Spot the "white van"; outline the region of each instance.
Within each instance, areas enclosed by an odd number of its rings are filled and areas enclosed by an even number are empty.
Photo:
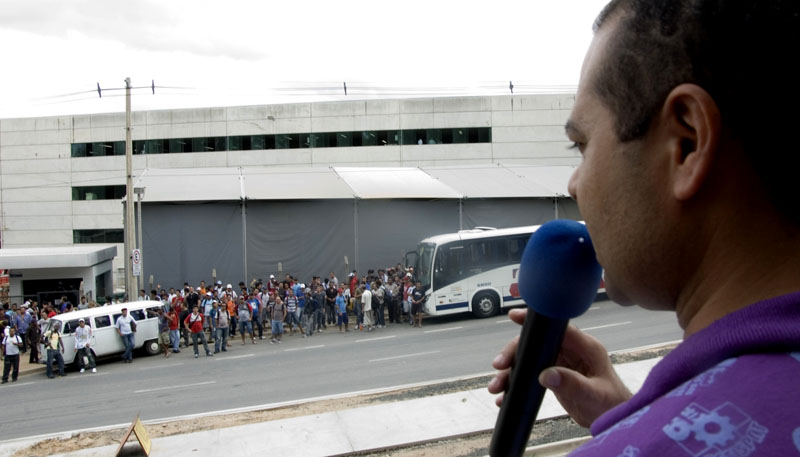
[[[144,347],[147,354],[152,355],[158,354],[161,349],[158,343],[158,309],[164,309],[162,303],[158,301],[136,301],[81,310],[54,316],[50,319],[48,329],[43,329],[43,333],[53,327],[55,322],[60,322],[64,352],[63,356],[65,364],[77,363],[76,356],[74,331],[79,325],[79,320],[83,317],[86,325],[91,327],[93,335],[90,342],[90,348],[96,358],[114,354],[120,354],[125,351],[125,347],[114,325],[117,319],[122,315],[121,310],[127,307],[129,315],[133,317],[137,324],[134,349]]]

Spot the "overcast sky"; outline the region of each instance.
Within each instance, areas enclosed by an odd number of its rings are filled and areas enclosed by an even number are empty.
[[[508,81],[515,83],[515,93],[574,89],[584,54],[592,37],[591,23],[607,0],[442,1],[438,0],[371,1],[141,0],[0,0],[0,57],[4,63],[0,76],[0,118],[124,111],[123,91],[105,91],[101,100],[95,88],[124,88],[124,77],[131,77],[133,87],[157,85],[155,96],[147,89],[136,90],[133,99],[133,110],[261,104],[345,99],[342,83],[347,82],[349,99],[436,95],[471,95],[508,93]]]

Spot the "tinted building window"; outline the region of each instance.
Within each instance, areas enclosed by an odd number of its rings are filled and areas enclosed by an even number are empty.
[[[473,127],[468,128],[386,130],[343,132],[288,133],[272,135],[257,135],[222,137],[206,137],[140,140],[133,141],[133,154],[154,154],[223,151],[229,150],[234,151],[304,148],[350,147],[392,145],[410,145],[421,144],[428,145],[462,143],[482,143],[491,142],[491,127]],[[71,157],[95,157],[121,155],[125,155],[125,141],[114,141],[112,142],[77,143],[71,144]]]
[[[120,199],[125,196],[125,185],[112,185],[108,186],[88,186],[72,187],[72,198],[74,201],[89,200],[99,200]]]
[[[73,243],[76,244],[101,243],[124,243],[123,230],[121,229],[85,229],[83,230],[73,230]]]

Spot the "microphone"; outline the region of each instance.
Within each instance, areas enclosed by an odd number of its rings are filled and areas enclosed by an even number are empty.
[[[490,447],[490,457],[522,456],[546,390],[537,380],[541,372],[555,364],[569,320],[584,313],[592,303],[600,283],[602,270],[597,261],[594,249],[584,224],[569,220],[553,220],[543,225],[531,235],[522,257],[519,272],[519,287],[521,295],[529,308],[522,330],[508,385],[497,420]]]

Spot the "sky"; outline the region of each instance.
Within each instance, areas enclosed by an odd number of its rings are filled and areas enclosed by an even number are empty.
[[[9,118],[125,111],[124,80],[129,76],[133,87],[132,110],[146,110],[381,98],[508,94],[510,80],[516,94],[575,91],[584,54],[592,38],[591,23],[607,0],[494,0],[490,1],[408,0],[275,1],[269,0],[0,0],[0,55],[4,64],[0,76],[0,119]]]

